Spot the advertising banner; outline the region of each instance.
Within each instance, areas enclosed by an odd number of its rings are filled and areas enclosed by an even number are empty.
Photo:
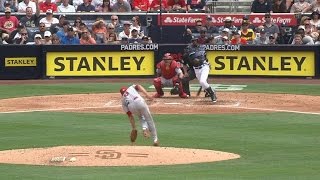
[[[126,76],[149,75],[154,75],[154,51],[124,51],[122,52],[47,52],[46,57],[46,75],[49,76]]]
[[[276,76],[315,76],[315,53],[312,51],[308,51],[289,53],[273,51],[231,51],[227,53],[220,51],[209,51],[207,53],[209,61],[211,65],[210,75],[235,75]]]
[[[223,26],[224,24],[224,20],[226,17],[230,17],[233,21],[233,25],[237,26],[241,26],[243,19],[241,19],[245,16],[242,14],[169,14],[171,13],[167,14],[158,15],[158,25],[169,26],[194,26],[197,20],[201,20],[205,23],[207,15],[212,17],[212,21],[214,26]],[[273,13],[271,17],[271,21],[276,24],[279,25],[283,23],[284,23],[288,26],[297,26],[297,20],[294,14],[292,13]],[[247,15],[251,23],[252,24],[256,26],[262,25],[265,21],[265,18],[263,13],[253,13],[255,14],[251,14]]]

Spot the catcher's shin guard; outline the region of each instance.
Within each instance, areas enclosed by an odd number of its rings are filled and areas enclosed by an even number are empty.
[[[183,78],[181,82],[182,82],[182,84],[183,92],[187,94],[188,96],[192,95],[190,94],[189,79],[189,78]]]
[[[182,83],[179,83],[178,87],[179,89],[179,96],[182,98],[188,98],[188,95],[184,92]]]
[[[209,86],[205,91],[209,94],[212,101],[212,102],[216,103],[214,102],[218,102],[217,101],[216,93],[212,90],[213,89]]]
[[[153,84],[157,92],[154,96],[156,98],[162,97],[164,94],[161,83],[161,78],[155,78]]]

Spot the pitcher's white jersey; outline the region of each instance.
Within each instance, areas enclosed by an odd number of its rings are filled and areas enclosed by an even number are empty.
[[[135,104],[135,100],[139,99],[142,100],[143,100],[143,99],[137,91],[136,89],[136,85],[131,85],[124,93],[122,96],[122,107],[125,112],[126,112],[130,111],[129,106],[128,108],[129,104],[135,105],[133,104]]]

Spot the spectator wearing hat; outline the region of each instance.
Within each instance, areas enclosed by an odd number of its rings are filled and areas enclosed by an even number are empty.
[[[272,35],[269,35],[268,40],[269,38],[269,42],[268,45],[276,45],[277,43],[276,44],[276,40],[274,36],[275,35],[270,34]]]
[[[206,22],[204,26],[205,28],[206,26],[207,32],[209,35],[215,34],[218,34],[219,32],[219,28],[215,26],[214,25],[212,20],[213,20],[211,16],[209,14],[206,18]]]
[[[29,7],[31,7],[32,11],[32,13],[35,13],[36,11],[36,3],[30,0],[25,0],[21,1],[18,5],[18,12],[24,13],[26,12],[26,8]]]
[[[281,3],[284,1],[280,0],[273,0],[272,8],[272,12],[275,13],[285,13],[286,11],[286,7],[285,3]]]
[[[230,30],[228,28],[224,28],[221,32],[220,35],[215,36],[214,39],[215,44],[224,44],[223,39],[223,37],[227,36],[229,40],[230,31],[229,33]]]
[[[200,36],[198,38],[198,43],[201,44],[206,44],[206,43],[208,40],[207,29],[204,27],[202,27],[200,31]]]
[[[80,44],[80,42],[79,38],[75,36],[75,34],[74,30],[72,26],[69,26],[67,30],[68,31],[66,36],[65,36],[61,39],[60,43],[66,45],[76,45]]]
[[[9,7],[10,8],[12,12],[17,12],[18,10],[18,1],[16,0],[0,0],[0,12],[4,12],[6,7]]]
[[[300,23],[303,27],[304,26],[305,29],[304,30],[306,35],[310,36],[311,37],[315,40],[318,38],[314,36],[316,35],[317,37],[318,31],[317,27],[313,26],[311,23],[311,18],[308,16],[303,16],[301,19]]]
[[[41,45],[42,43],[42,36],[39,34],[35,34],[34,39],[34,44],[37,45]]]
[[[309,3],[304,0],[301,0],[297,1],[293,4],[291,8],[290,13],[303,13],[307,12],[310,5]]]
[[[69,0],[62,0],[62,2],[57,8],[58,12],[61,13],[71,13],[76,12],[75,8],[74,6],[69,4]]]
[[[206,9],[206,0],[187,0],[187,10],[190,11],[195,12],[195,10],[203,10],[198,12],[204,12]]]
[[[139,33],[137,28],[133,27],[131,30],[131,34],[128,40],[129,43],[141,43],[142,42],[141,38],[140,38],[138,33]]]
[[[7,7],[5,9],[5,16],[0,17],[0,30],[4,31],[7,34],[9,34],[18,27],[19,21],[15,16],[11,16],[11,8]]]
[[[87,28],[86,30],[82,31],[81,37],[80,40],[80,44],[85,45],[93,45],[97,44],[93,37],[91,37],[91,35],[89,31],[88,30]]]
[[[269,40],[267,36],[266,31],[264,29],[260,29],[259,34],[259,38],[258,36],[255,40],[254,38],[253,44],[258,45],[265,45],[269,44]]]
[[[83,0],[83,3],[78,6],[77,7],[76,11],[79,12],[95,12],[95,6],[94,6],[91,4],[92,0]]]
[[[38,0],[35,0],[36,7],[35,12],[35,14],[33,14],[33,11],[31,7],[27,7],[25,11],[26,11],[26,15],[21,18],[20,21],[21,24],[28,28],[34,28],[39,26],[39,22],[40,12]]]
[[[296,34],[300,34],[302,36],[302,40],[303,38],[308,39],[308,45],[313,45],[314,43],[314,42],[311,36],[307,35],[305,31],[306,30],[304,26],[302,25],[300,25],[297,30]],[[295,44],[295,41],[294,38],[291,44]]]
[[[147,36],[143,36],[142,39],[141,43],[143,44],[147,44],[152,43],[152,42],[151,38]]]
[[[149,0],[133,0],[133,11],[147,11],[149,10],[149,6],[150,6]]]
[[[51,45],[52,43],[52,35],[50,31],[45,31],[44,36],[43,44],[47,45]]]
[[[233,36],[230,42],[230,44],[235,45],[246,45],[248,44],[246,39],[242,37],[241,36],[239,32],[238,31],[234,31],[233,33],[232,31]]]
[[[320,29],[320,12],[319,14],[320,10],[319,12],[317,11],[313,11],[310,17],[311,17],[310,24],[314,26],[320,30],[319,27]]]
[[[123,31],[119,33],[119,40],[122,40],[124,38],[129,39],[131,35],[130,26],[131,28],[131,22],[127,21],[124,21],[123,23],[123,27],[124,27]]]
[[[168,10],[171,11],[186,11],[187,9],[186,3],[185,0],[168,0],[167,2],[168,6]]]
[[[230,45],[231,44],[230,40],[228,36],[223,36],[222,39],[222,45]]]
[[[8,35],[8,39],[7,37],[6,42],[9,44],[13,44],[13,40],[18,37],[20,36],[19,33],[19,31],[20,33],[22,29],[25,29],[27,31],[28,35],[28,40],[32,41],[33,39],[30,35],[25,26],[20,23],[19,23],[17,28],[10,33],[11,34],[5,34]]]
[[[316,11],[320,12],[320,0],[315,0],[312,2],[311,3],[309,7],[307,7],[306,12],[312,12]]]
[[[44,23],[46,27],[47,28],[51,28],[49,27],[53,24],[58,24],[59,22],[59,20],[57,18],[53,17],[53,11],[50,9],[49,8],[46,12],[46,17],[42,18],[39,23]]]
[[[241,37],[246,39],[247,43],[249,43],[249,44],[253,42],[253,41],[256,37],[256,35],[254,31],[250,28],[249,27],[250,22],[248,21],[243,21],[242,24],[240,31],[240,35]]]
[[[52,24],[50,27],[51,34],[52,32],[53,34],[59,32],[57,31],[61,31],[63,28],[64,23],[66,20],[66,16],[65,14],[61,14],[59,17],[59,23],[57,24]]]
[[[221,33],[223,29],[227,28],[228,30],[229,28],[229,33],[234,32],[232,31],[237,31],[238,29],[237,27],[233,25],[233,21],[231,17],[226,17],[224,20],[224,25],[219,28],[219,33]]]
[[[117,1],[111,8],[113,13],[114,12],[131,12],[132,10],[131,11],[131,6],[127,1],[123,0],[117,0]]]
[[[268,0],[254,0],[251,6],[251,12],[254,13],[268,13],[272,11],[272,3]]]
[[[266,13],[265,16],[265,23],[263,24],[265,32],[266,32],[267,36],[273,34],[276,39],[277,39],[280,31],[279,30],[279,26],[271,21],[271,15],[270,13]]]
[[[39,3],[39,7],[41,12],[47,12],[47,10],[51,9],[53,13],[54,12],[57,12],[57,5],[51,2],[51,0],[46,0],[43,2]]]

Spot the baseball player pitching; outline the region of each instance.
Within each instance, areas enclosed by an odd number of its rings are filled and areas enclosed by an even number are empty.
[[[152,98],[147,92],[144,88],[143,86],[134,84],[128,87],[122,87],[120,90],[121,96],[122,94],[122,99],[121,99],[123,111],[127,114],[132,128],[132,131],[136,131],[136,126],[134,116],[134,114],[138,116],[142,127],[144,136],[147,137],[151,134],[153,141],[153,145],[155,146],[159,146],[159,144],[157,132],[153,118],[150,112],[149,108],[144,99],[139,93],[140,92],[144,94],[147,98],[152,100]]]
[[[210,65],[207,58],[206,54],[205,45],[202,45],[197,42],[197,39],[192,39],[192,48],[188,49],[189,56],[187,59],[193,67],[195,75],[199,82],[201,86],[211,98],[212,102],[217,102],[217,98],[215,92],[208,83],[207,81],[210,69]],[[186,61],[185,64],[189,64]]]
[[[188,98],[187,94],[183,91],[183,86],[181,82],[180,81],[183,77],[183,73],[181,69],[181,64],[173,59],[173,58],[170,53],[166,53],[163,57],[161,62],[158,63],[156,67],[157,67],[156,72],[158,77],[154,79],[153,84],[157,92],[154,96],[155,98],[159,98],[163,96],[164,94],[162,87],[172,87],[177,89],[178,93],[181,98]],[[170,91],[173,92],[175,91]]]

